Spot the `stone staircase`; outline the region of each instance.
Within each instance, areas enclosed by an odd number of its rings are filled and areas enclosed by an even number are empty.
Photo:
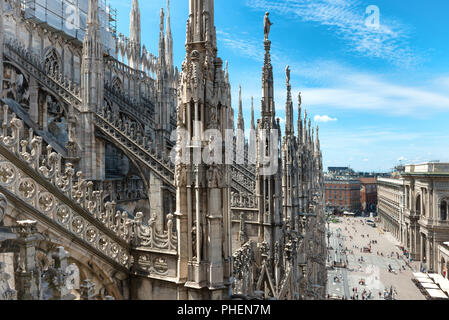
[[[174,173],[175,169],[174,165],[169,158],[164,156],[161,152],[156,150],[151,141],[141,135],[132,132],[130,128],[124,124],[118,123],[119,119],[112,114],[97,114],[95,121],[97,126],[101,131],[103,133],[124,149],[141,163],[148,167],[153,172],[174,192],[176,191],[174,184]]]
[[[61,154],[54,152],[51,146],[46,144],[40,136],[36,136],[32,129],[26,129],[22,120],[18,119],[15,113],[11,112],[8,106],[4,104],[2,115],[2,129],[0,133],[0,190],[7,196],[12,196],[11,200],[20,199],[33,210],[38,218],[55,224],[55,227],[61,227],[71,234],[81,239],[95,250],[123,266],[128,268],[131,262],[129,250],[131,246],[141,246],[143,242],[150,247],[157,242],[157,249],[172,252],[177,246],[177,237],[173,230],[173,215],[168,215],[167,230],[156,230],[152,224],[151,218],[149,225],[144,224],[142,213],[137,213],[135,218],[130,217],[127,212],[118,211],[115,202],[103,202],[103,190],[93,190],[94,183],[83,178],[82,171],[75,172],[72,163],[65,163]]]
[[[175,168],[168,156],[157,150],[150,140],[142,133],[134,132],[123,123],[119,123],[117,116],[100,107],[96,112],[95,124],[101,132],[128,152],[128,156],[132,157],[152,171],[174,192],[175,188],[174,179]],[[24,67],[39,83],[47,88],[57,96],[61,98],[68,104],[77,107],[81,105],[80,89],[77,84],[64,78],[61,74],[47,73],[41,57],[30,52],[18,41],[10,39],[6,41],[4,53],[6,57]],[[107,84],[105,88],[105,96],[118,104],[121,110],[131,114],[137,114],[150,124],[154,124],[153,109],[148,101],[143,105],[111,87]],[[232,180],[232,188],[237,192],[255,194],[255,170],[253,166],[240,165],[234,162],[231,170]]]
[[[34,77],[39,83],[47,88],[50,92],[64,100],[66,103],[75,107],[79,107],[81,103],[80,89],[78,85],[71,80],[66,79],[61,73],[58,74],[49,69],[49,72],[45,71],[45,66],[42,60],[42,57],[32,53],[19,42],[13,39],[7,39],[4,44],[4,54],[6,58],[16,63],[29,72],[30,76]]]

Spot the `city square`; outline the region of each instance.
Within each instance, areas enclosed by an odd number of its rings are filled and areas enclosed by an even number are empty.
[[[342,223],[329,223],[331,234],[329,238],[330,243],[328,261],[329,266],[343,262],[347,266],[343,268],[336,267],[328,271],[328,293],[330,298],[362,300],[363,291],[367,292],[365,300],[383,300],[392,298],[396,300],[426,300],[412,280],[415,269],[420,265],[408,263],[397,242],[389,233],[383,232],[381,228],[369,226],[367,222],[370,218],[343,217],[339,219]],[[365,248],[371,248],[371,252],[363,252]],[[391,265],[391,272],[388,270]],[[371,298],[368,297],[371,292]]]

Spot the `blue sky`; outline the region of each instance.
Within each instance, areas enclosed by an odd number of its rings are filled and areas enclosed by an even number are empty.
[[[215,10],[219,55],[223,60],[228,60],[234,110],[238,105],[238,85],[242,84],[245,124],[249,128],[251,95],[255,98],[256,117],[259,112],[261,93],[261,71],[263,63],[263,15],[268,9],[273,23],[271,34],[277,116],[283,120],[285,116],[285,66],[289,64],[292,71],[291,79],[294,96],[302,92],[303,107],[319,126],[325,166],[348,166],[361,171],[387,171],[400,163],[413,163],[434,160],[449,161],[449,42],[446,37],[449,30],[449,1],[445,0],[374,0],[216,0]],[[158,53],[159,9],[166,6],[166,0],[140,0],[142,19],[142,40],[150,51]],[[185,24],[188,14],[188,0],[171,0],[171,9],[175,62],[180,67],[185,54]],[[129,16],[132,0],[111,0],[111,6],[119,10],[118,30],[129,35]],[[376,28],[365,26],[366,10],[370,4],[379,7],[380,26]]]

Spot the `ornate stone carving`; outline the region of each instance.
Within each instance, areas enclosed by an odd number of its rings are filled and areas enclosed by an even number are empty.
[[[8,205],[7,200],[4,194],[0,193],[0,226],[3,221],[4,217],[6,213],[7,207]]]

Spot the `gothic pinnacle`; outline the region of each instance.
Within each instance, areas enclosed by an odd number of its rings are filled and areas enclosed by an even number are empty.
[[[141,40],[141,29],[140,10],[138,0],[133,0],[132,7],[130,15],[130,39],[133,43],[134,42],[140,46]]]
[[[165,43],[166,57],[166,65],[168,66],[171,76],[175,76],[173,74],[174,70],[173,57],[173,40],[171,28],[170,9],[170,2],[171,1],[167,0],[167,6],[166,27]]]
[[[165,64],[165,45],[164,26],[164,12],[163,8],[161,8],[160,15],[160,28],[159,47],[159,55],[160,65]]]
[[[302,126],[303,128],[302,119],[302,109],[301,107],[302,103],[301,92],[299,92],[298,97],[298,133],[298,137],[300,142],[302,138]]]
[[[208,42],[207,48],[216,51],[217,46],[216,42],[216,38],[214,20],[214,0],[198,0],[196,1],[190,1],[189,10],[189,19],[188,21],[186,39],[187,37],[187,43]]]
[[[238,121],[237,126],[238,124],[238,129],[243,130],[244,130],[244,124],[243,111],[242,94],[242,89],[240,84],[239,86],[239,106],[238,117]]]
[[[285,110],[286,118],[285,133],[286,135],[290,135],[294,134],[293,121],[293,104],[291,94],[290,73],[291,73],[290,68],[288,65],[286,68],[286,77],[287,91],[286,112]]]
[[[160,32],[163,33],[164,33],[164,10],[165,9],[161,8],[160,15]]]
[[[264,19],[264,28],[265,38],[264,45],[265,51],[264,64],[262,74],[262,87],[263,91],[262,100],[262,109],[261,107],[262,118],[270,117],[273,124],[275,121],[275,113],[274,90],[273,67],[272,68],[270,52],[271,47],[271,43],[268,39],[268,37],[272,23],[270,21],[267,13]]]
[[[254,100],[252,96],[251,99],[251,130],[255,130],[255,124],[254,107]]]
[[[130,14],[130,44],[133,50],[131,56],[129,60],[130,66],[134,69],[139,69],[139,62],[141,54],[141,27],[140,12],[138,0],[133,0],[132,7]]]

